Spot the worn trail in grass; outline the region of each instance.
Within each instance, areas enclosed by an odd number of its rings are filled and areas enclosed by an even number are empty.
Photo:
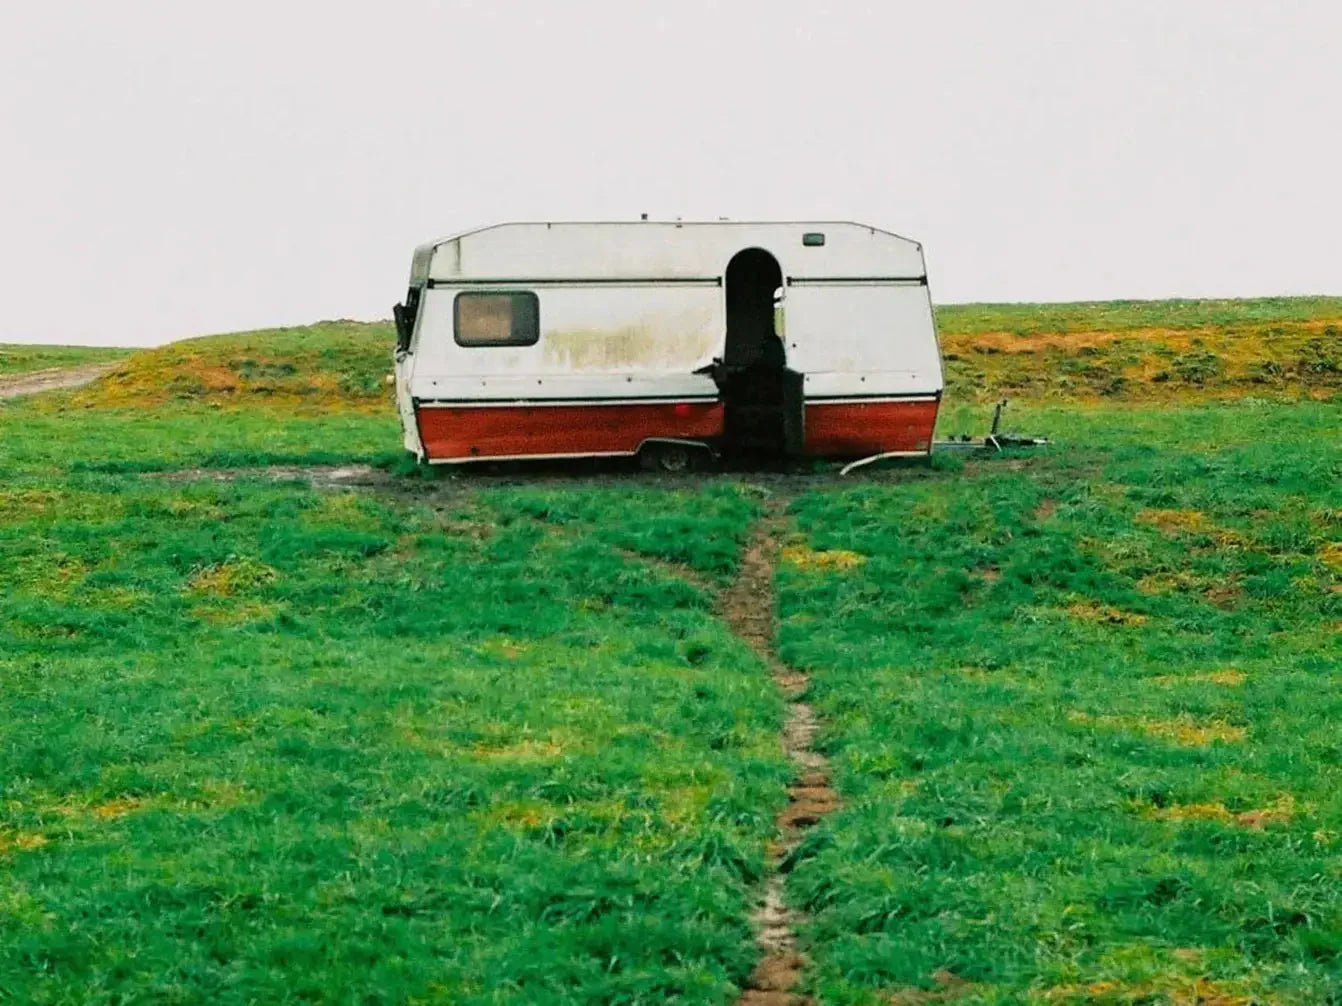
[[[750,979],[749,986],[738,1001],[739,1006],[799,1006],[810,1001],[798,993],[806,960],[798,948],[796,913],[787,906],[783,873],[804,832],[837,806],[837,796],[830,786],[826,758],[813,748],[817,725],[813,710],[805,700],[809,678],[779,662],[775,645],[777,618],[774,584],[776,560],[785,531],[782,500],[772,500],[747,545],[737,576],[720,603],[721,615],[732,630],[769,664],[774,682],[789,703],[783,730],[783,746],[795,769],[788,790],[788,804],[777,817],[778,837],[770,853],[761,904],[754,916],[761,959]]]

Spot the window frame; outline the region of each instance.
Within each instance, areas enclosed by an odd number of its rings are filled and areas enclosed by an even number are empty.
[[[523,348],[536,345],[539,341],[541,329],[540,322],[539,298],[535,291],[522,289],[478,289],[457,291],[453,300],[453,341],[460,347],[469,349],[484,348]],[[531,300],[535,328],[532,338],[527,341],[518,341],[514,339],[491,341],[471,341],[463,342],[460,337],[460,304],[463,297],[506,297],[527,297]]]

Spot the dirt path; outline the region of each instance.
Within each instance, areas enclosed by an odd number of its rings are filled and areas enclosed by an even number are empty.
[[[119,363],[113,362],[65,368],[54,368],[7,376],[0,376],[0,400],[48,391],[78,387],[89,383],[114,369]]]
[[[789,701],[782,744],[795,766],[795,776],[788,790],[789,802],[777,819],[778,839],[770,851],[762,902],[754,917],[762,958],[737,1006],[802,1006],[810,1001],[794,992],[806,962],[798,947],[796,932],[797,914],[786,905],[784,864],[805,831],[838,806],[838,794],[830,787],[826,758],[813,749],[818,721],[804,698],[809,684],[808,676],[781,663],[776,652],[776,601],[773,580],[784,524],[781,502],[772,502],[749,542],[737,578],[721,599],[720,613],[732,630],[768,662],[774,681]]]

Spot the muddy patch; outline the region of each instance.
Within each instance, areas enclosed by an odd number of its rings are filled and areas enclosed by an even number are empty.
[[[807,962],[799,950],[796,932],[797,915],[786,903],[783,865],[800,842],[805,831],[839,806],[839,798],[831,785],[826,758],[814,749],[818,725],[814,710],[804,700],[809,684],[809,676],[780,662],[775,643],[777,624],[774,578],[785,530],[781,502],[773,501],[757,526],[747,547],[736,579],[722,596],[718,612],[734,632],[768,662],[773,679],[788,701],[782,743],[796,770],[786,805],[777,818],[778,838],[771,851],[760,903],[753,917],[762,958],[738,1002],[738,1006],[796,1006],[811,1001],[796,992]]]

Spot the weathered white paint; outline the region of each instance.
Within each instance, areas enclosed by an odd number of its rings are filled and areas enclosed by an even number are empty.
[[[575,278],[689,278],[722,276],[731,257],[743,248],[758,247],[772,252],[786,275],[818,277],[871,276],[921,277],[926,275],[920,246],[916,241],[863,225],[847,222],[756,223],[742,222],[615,222],[611,223],[507,223],[442,239],[421,247],[415,255],[430,254],[426,278],[437,280],[493,278],[564,279]],[[823,232],[827,242],[821,247],[803,247],[802,233]]]
[[[785,280],[783,310],[788,366],[804,374],[806,396],[939,395],[942,374],[921,246],[915,241],[855,223],[506,223],[420,246],[412,261],[411,286],[425,287],[411,351],[397,362],[397,386],[409,449],[419,452],[411,400],[526,401],[660,397],[683,399],[717,397],[711,378],[691,373],[724,352],[726,320],[724,274],[731,257],[745,248],[762,247],[778,259]],[[459,291],[474,289],[530,289],[538,297],[541,335],[536,345],[524,347],[460,347],[453,338],[453,299]],[[803,246],[803,233],[825,233],[823,247]]]
[[[816,286],[795,286],[788,288],[784,304],[787,321],[786,347],[789,367],[804,374],[807,394],[940,392],[942,385],[940,358],[927,286],[845,284]]]

